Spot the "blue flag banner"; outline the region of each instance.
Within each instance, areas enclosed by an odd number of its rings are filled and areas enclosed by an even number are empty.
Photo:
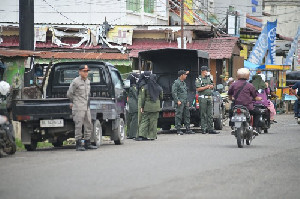
[[[275,22],[267,22],[268,38],[268,53],[267,57],[266,64],[271,64],[271,65],[275,64],[276,50],[276,34],[277,20],[273,21]]]
[[[291,47],[285,60],[285,61],[284,65],[292,65],[293,60],[293,56],[297,47],[298,41],[298,39],[300,35],[300,27],[299,25],[298,30],[295,37],[294,38],[293,42],[291,43]]]
[[[267,24],[263,29],[261,33],[256,42],[255,46],[254,46],[252,51],[248,59],[248,61],[254,64],[260,65],[261,64],[264,57],[268,48],[268,37]]]

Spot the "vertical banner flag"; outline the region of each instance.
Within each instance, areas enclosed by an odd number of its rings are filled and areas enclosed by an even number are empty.
[[[273,21],[275,22],[267,22],[268,38],[268,53],[267,57],[266,64],[275,64],[276,50],[276,34],[277,20]]]
[[[294,38],[293,42],[291,43],[291,47],[285,60],[285,63],[283,64],[288,65],[292,65],[293,60],[293,56],[297,47],[298,43],[298,39],[300,35],[300,27],[299,25],[298,30],[295,37]]]
[[[255,46],[254,46],[252,51],[248,59],[248,61],[254,64],[260,65],[262,63],[262,59],[263,59],[266,53],[268,46],[268,37],[267,24],[263,29],[261,33],[256,42]]]

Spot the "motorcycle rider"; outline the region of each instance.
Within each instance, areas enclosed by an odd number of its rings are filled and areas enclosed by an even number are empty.
[[[253,114],[253,134],[255,135],[259,135],[256,131],[257,125],[258,127],[259,115],[259,111],[255,109],[254,110],[253,100],[261,100],[262,98],[257,96],[257,94],[255,88],[252,84],[247,82],[247,80],[249,80],[250,75],[250,71],[246,68],[240,68],[237,72],[237,76],[238,80],[233,83],[230,87],[228,92],[229,98],[229,99],[234,101],[234,105],[242,105],[246,107],[249,111],[252,116]],[[236,95],[239,94],[238,96]],[[231,114],[230,117],[231,119]]]

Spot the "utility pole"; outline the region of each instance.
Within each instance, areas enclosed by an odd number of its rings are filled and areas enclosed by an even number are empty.
[[[22,50],[34,50],[34,0],[19,0],[19,49]],[[33,58],[31,58],[29,68],[25,68],[24,81],[24,87],[26,87],[30,86],[30,83],[33,78],[33,70],[31,70],[31,66],[33,61]]]
[[[19,49],[22,50],[34,50],[34,0],[19,0],[19,44],[20,42]]]
[[[184,0],[181,0],[181,49],[184,49],[184,38],[183,40],[184,34]]]

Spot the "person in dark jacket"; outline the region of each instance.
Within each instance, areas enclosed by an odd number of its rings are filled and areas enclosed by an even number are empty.
[[[160,85],[158,85],[156,75],[152,74],[151,74],[147,83],[141,88],[139,102],[140,100],[140,111],[142,114],[139,130],[139,136],[138,141],[143,140],[153,140],[157,138],[157,122],[159,114],[160,108],[160,99],[162,99],[163,91]]]
[[[130,81],[130,87],[128,93],[128,108],[129,106],[128,113],[128,124],[127,129],[128,135],[127,133],[128,139],[133,139],[137,137],[138,121],[138,102],[137,87],[136,83],[137,85],[138,74],[134,73],[131,73],[128,78]]]

